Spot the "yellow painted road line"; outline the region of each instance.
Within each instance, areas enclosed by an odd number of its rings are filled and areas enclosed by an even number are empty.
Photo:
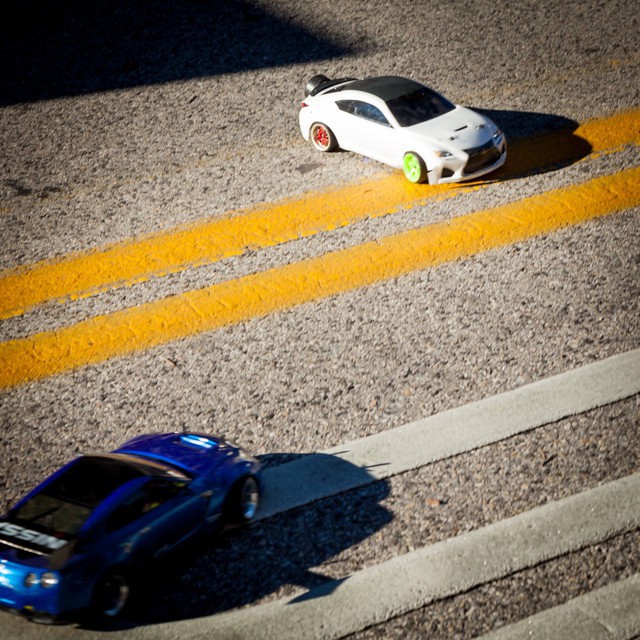
[[[6,388],[85,365],[145,350],[165,343],[272,313],[458,259],[636,206],[640,204],[640,167],[609,176],[598,178],[582,184],[541,194],[530,198],[410,231],[296,263],[87,320],[72,326],[0,344],[0,388]]]
[[[145,281],[151,277],[173,273],[241,254],[248,249],[264,248],[336,228],[371,215],[390,213],[407,205],[420,202],[426,191],[394,175],[327,191],[321,194],[310,194],[298,199],[271,204],[219,219],[207,220],[135,241],[116,244],[94,252],[76,254],[55,261],[46,261],[0,274],[0,318],[11,317],[45,301],[71,299],[90,295],[119,286]],[[429,194],[444,193],[440,186]]]
[[[410,184],[397,173],[319,193],[310,193],[300,198],[269,204],[219,219],[209,219],[138,240],[115,244],[95,251],[73,254],[56,260],[46,261],[0,273],[0,319],[18,315],[35,306],[51,300],[65,300],[88,296],[107,290],[242,254],[247,248],[259,249],[345,226],[366,218],[386,215],[425,203],[429,200],[453,197],[479,185],[442,185],[434,187]],[[575,131],[564,130],[511,144],[507,165],[494,177],[503,179],[540,170],[549,165],[565,164],[589,154],[629,144],[640,144],[640,111],[636,110],[585,123]]]

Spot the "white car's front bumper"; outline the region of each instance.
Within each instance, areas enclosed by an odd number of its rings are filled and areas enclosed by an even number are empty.
[[[472,150],[468,150],[466,159],[455,156],[442,159],[429,170],[429,185],[441,184],[472,180],[480,177],[496,170],[506,163],[507,147],[504,137],[500,145],[496,146],[491,142]]]

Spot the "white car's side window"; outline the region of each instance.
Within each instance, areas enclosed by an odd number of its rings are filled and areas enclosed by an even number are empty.
[[[379,108],[367,102],[356,100],[341,100],[336,102],[338,108],[348,113],[379,124],[389,127],[391,127],[390,123]]]

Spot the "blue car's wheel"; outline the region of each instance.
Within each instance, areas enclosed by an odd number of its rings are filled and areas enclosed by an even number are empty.
[[[94,589],[91,608],[93,614],[99,618],[114,618],[121,614],[129,600],[130,590],[130,586],[126,576],[122,571],[115,570],[109,572],[98,581]]]
[[[257,512],[260,498],[258,482],[254,476],[250,475],[242,478],[233,485],[227,497],[225,505],[225,518],[229,524],[240,524],[249,522],[254,518]]]

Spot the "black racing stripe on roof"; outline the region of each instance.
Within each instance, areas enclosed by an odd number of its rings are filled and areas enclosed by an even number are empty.
[[[415,81],[401,77],[395,76],[383,76],[379,77],[367,78],[350,83],[347,88],[350,90],[358,90],[372,94],[386,101],[402,96],[422,88],[423,85]]]

